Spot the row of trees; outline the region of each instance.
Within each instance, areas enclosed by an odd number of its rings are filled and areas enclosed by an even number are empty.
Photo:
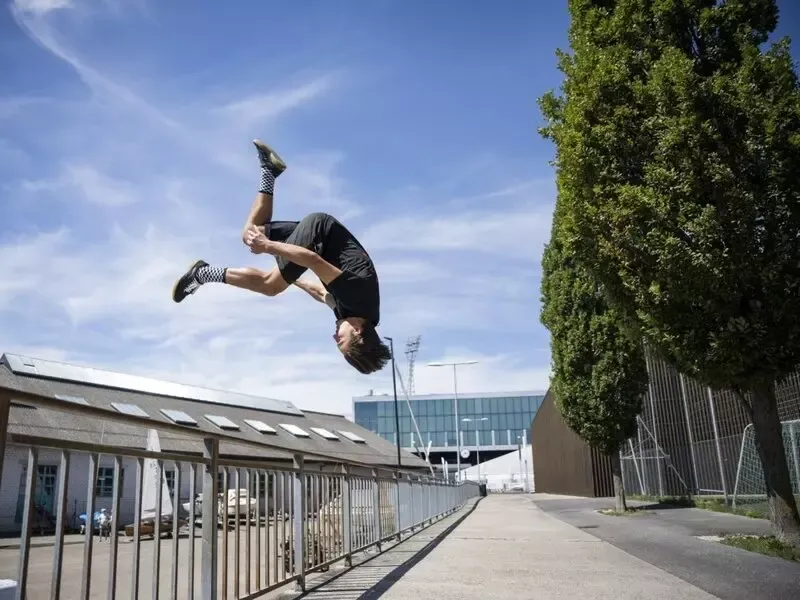
[[[682,372],[712,387],[734,390],[751,417],[764,471],[773,527],[777,538],[800,547],[800,518],[791,487],[774,386],[800,365],[800,87],[786,39],[766,45],[779,20],[775,0],[569,0],[571,53],[558,51],[558,65],[565,78],[559,95],[549,92],[539,100],[546,124],[539,132],[555,144],[558,194],[551,239],[543,256],[542,321],[552,334],[553,392],[565,420],[583,439],[616,457],[621,444],[634,432],[647,380],[643,350],[644,342]],[[617,462],[618,508],[625,508]]]

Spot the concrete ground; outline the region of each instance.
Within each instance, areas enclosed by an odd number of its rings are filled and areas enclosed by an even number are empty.
[[[768,535],[771,531],[768,521],[693,508],[663,507],[630,516],[609,516],[596,513],[598,509],[613,507],[613,499],[592,499],[534,494],[528,499],[544,512],[650,564],[696,587],[724,600],[751,600],[758,598],[797,600],[800,596],[800,564],[747,551],[700,539],[699,536],[722,536],[731,534]]]
[[[297,598],[351,600],[369,600],[380,597],[385,600],[470,600],[547,598],[615,599],[628,598],[704,600],[715,596],[584,531],[542,510],[527,495],[491,495],[478,503],[473,510],[460,512],[397,545],[383,554],[337,576],[302,595],[294,594],[283,598]]]
[[[579,598],[583,600],[640,598],[696,600],[719,598],[723,600],[766,598],[777,600],[800,598],[800,565],[701,540],[696,536],[732,533],[767,533],[767,522],[694,509],[670,508],[632,516],[618,517],[598,514],[597,509],[611,507],[611,501],[540,495],[491,495],[397,543],[387,544],[383,553],[361,556],[350,570],[336,565],[327,573],[309,575],[307,593],[299,594],[291,584],[263,596],[268,599],[383,600],[492,600]],[[52,549],[43,545],[32,548],[28,599],[49,598]],[[83,546],[76,544],[65,545],[62,598],[79,597]],[[106,598],[109,544],[94,543],[91,598]],[[118,594],[129,594],[131,580],[132,544],[120,541]],[[149,597],[153,579],[153,542],[142,542],[141,596]],[[19,550],[10,545],[0,551],[0,577],[15,578]],[[171,539],[162,541],[159,582],[165,596],[169,595]],[[182,538],[179,542],[180,568],[178,598],[186,598],[188,539]],[[254,588],[255,552],[249,570],[241,553],[240,595],[245,596],[248,573]],[[230,531],[229,574],[233,572],[234,538]],[[277,564],[271,551],[270,580]],[[259,566],[262,574],[267,566],[263,556]],[[199,567],[199,543],[195,558]],[[275,534],[274,527],[269,528],[271,539]],[[194,575],[199,586],[199,568]]]

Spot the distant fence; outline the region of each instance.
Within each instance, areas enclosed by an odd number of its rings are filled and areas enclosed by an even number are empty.
[[[648,351],[647,365],[650,382],[643,403],[636,434],[628,440],[620,452],[624,485],[628,493],[656,496],[681,495],[720,495],[729,503],[742,503],[744,496],[756,501],[765,497],[763,474],[755,447],[752,426],[740,401],[731,391],[710,389],[681,374]],[[795,493],[800,493],[800,376],[796,372],[776,387],[779,413],[783,423],[784,443]]]
[[[179,433],[195,436],[205,449],[202,456],[44,438],[8,439],[8,401],[0,399],[5,405],[5,416],[0,415],[0,439],[3,448],[13,442],[25,449],[25,461],[21,531],[16,565],[5,564],[1,569],[13,569],[17,583],[17,598],[146,598],[248,600],[295,581],[304,590],[307,575],[367,551],[380,550],[382,544],[445,517],[479,494],[477,483],[453,484],[412,473],[339,462],[335,463],[296,454],[291,464],[259,463],[253,460],[220,459],[219,438],[183,427]],[[99,459],[104,455],[112,458],[114,470],[111,515],[119,514],[123,459],[135,461],[135,508],[133,524],[116,523],[100,537],[90,523],[95,509]],[[34,534],[41,525],[40,489],[44,484],[38,464],[43,449],[58,451],[60,463],[54,488],[54,538],[49,548],[34,542]],[[66,496],[71,463],[78,457],[88,470],[85,510],[88,525],[81,539],[81,560],[75,560],[75,543],[67,533],[71,512]],[[145,473],[154,463],[160,481],[166,466],[172,470],[174,494],[169,511],[154,512],[154,518],[142,517]],[[108,412],[64,402],[57,408],[105,419]],[[162,506],[168,490],[156,485],[154,506]],[[141,420],[119,413],[112,419],[140,426]],[[188,481],[190,502],[186,503],[179,496],[182,481]],[[175,426],[153,422],[149,427],[177,431]],[[228,487],[235,490],[228,501],[218,493]],[[54,408],[52,399],[42,398],[43,407]],[[28,397],[25,404],[38,405],[35,398]]]

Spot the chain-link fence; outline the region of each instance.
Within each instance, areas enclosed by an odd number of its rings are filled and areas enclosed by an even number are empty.
[[[628,493],[654,496],[687,495],[722,495],[726,502],[741,502],[745,496],[752,501],[763,501],[765,496],[763,475],[747,413],[734,393],[726,390],[713,390],[683,375],[648,351],[647,365],[650,381],[638,422],[637,432],[620,451],[624,484]],[[800,371],[779,384],[776,390],[780,417],[784,425],[784,441],[795,493],[800,493]]]

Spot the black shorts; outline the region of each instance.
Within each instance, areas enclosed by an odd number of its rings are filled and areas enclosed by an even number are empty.
[[[269,225],[269,239],[273,241],[282,242],[303,247],[313,251],[330,262],[332,257],[326,255],[326,242],[331,231],[338,223],[335,218],[325,213],[317,212],[308,215],[300,221],[272,221]],[[296,264],[281,256],[276,256],[278,267],[284,280],[290,284],[300,278],[307,269]]]

